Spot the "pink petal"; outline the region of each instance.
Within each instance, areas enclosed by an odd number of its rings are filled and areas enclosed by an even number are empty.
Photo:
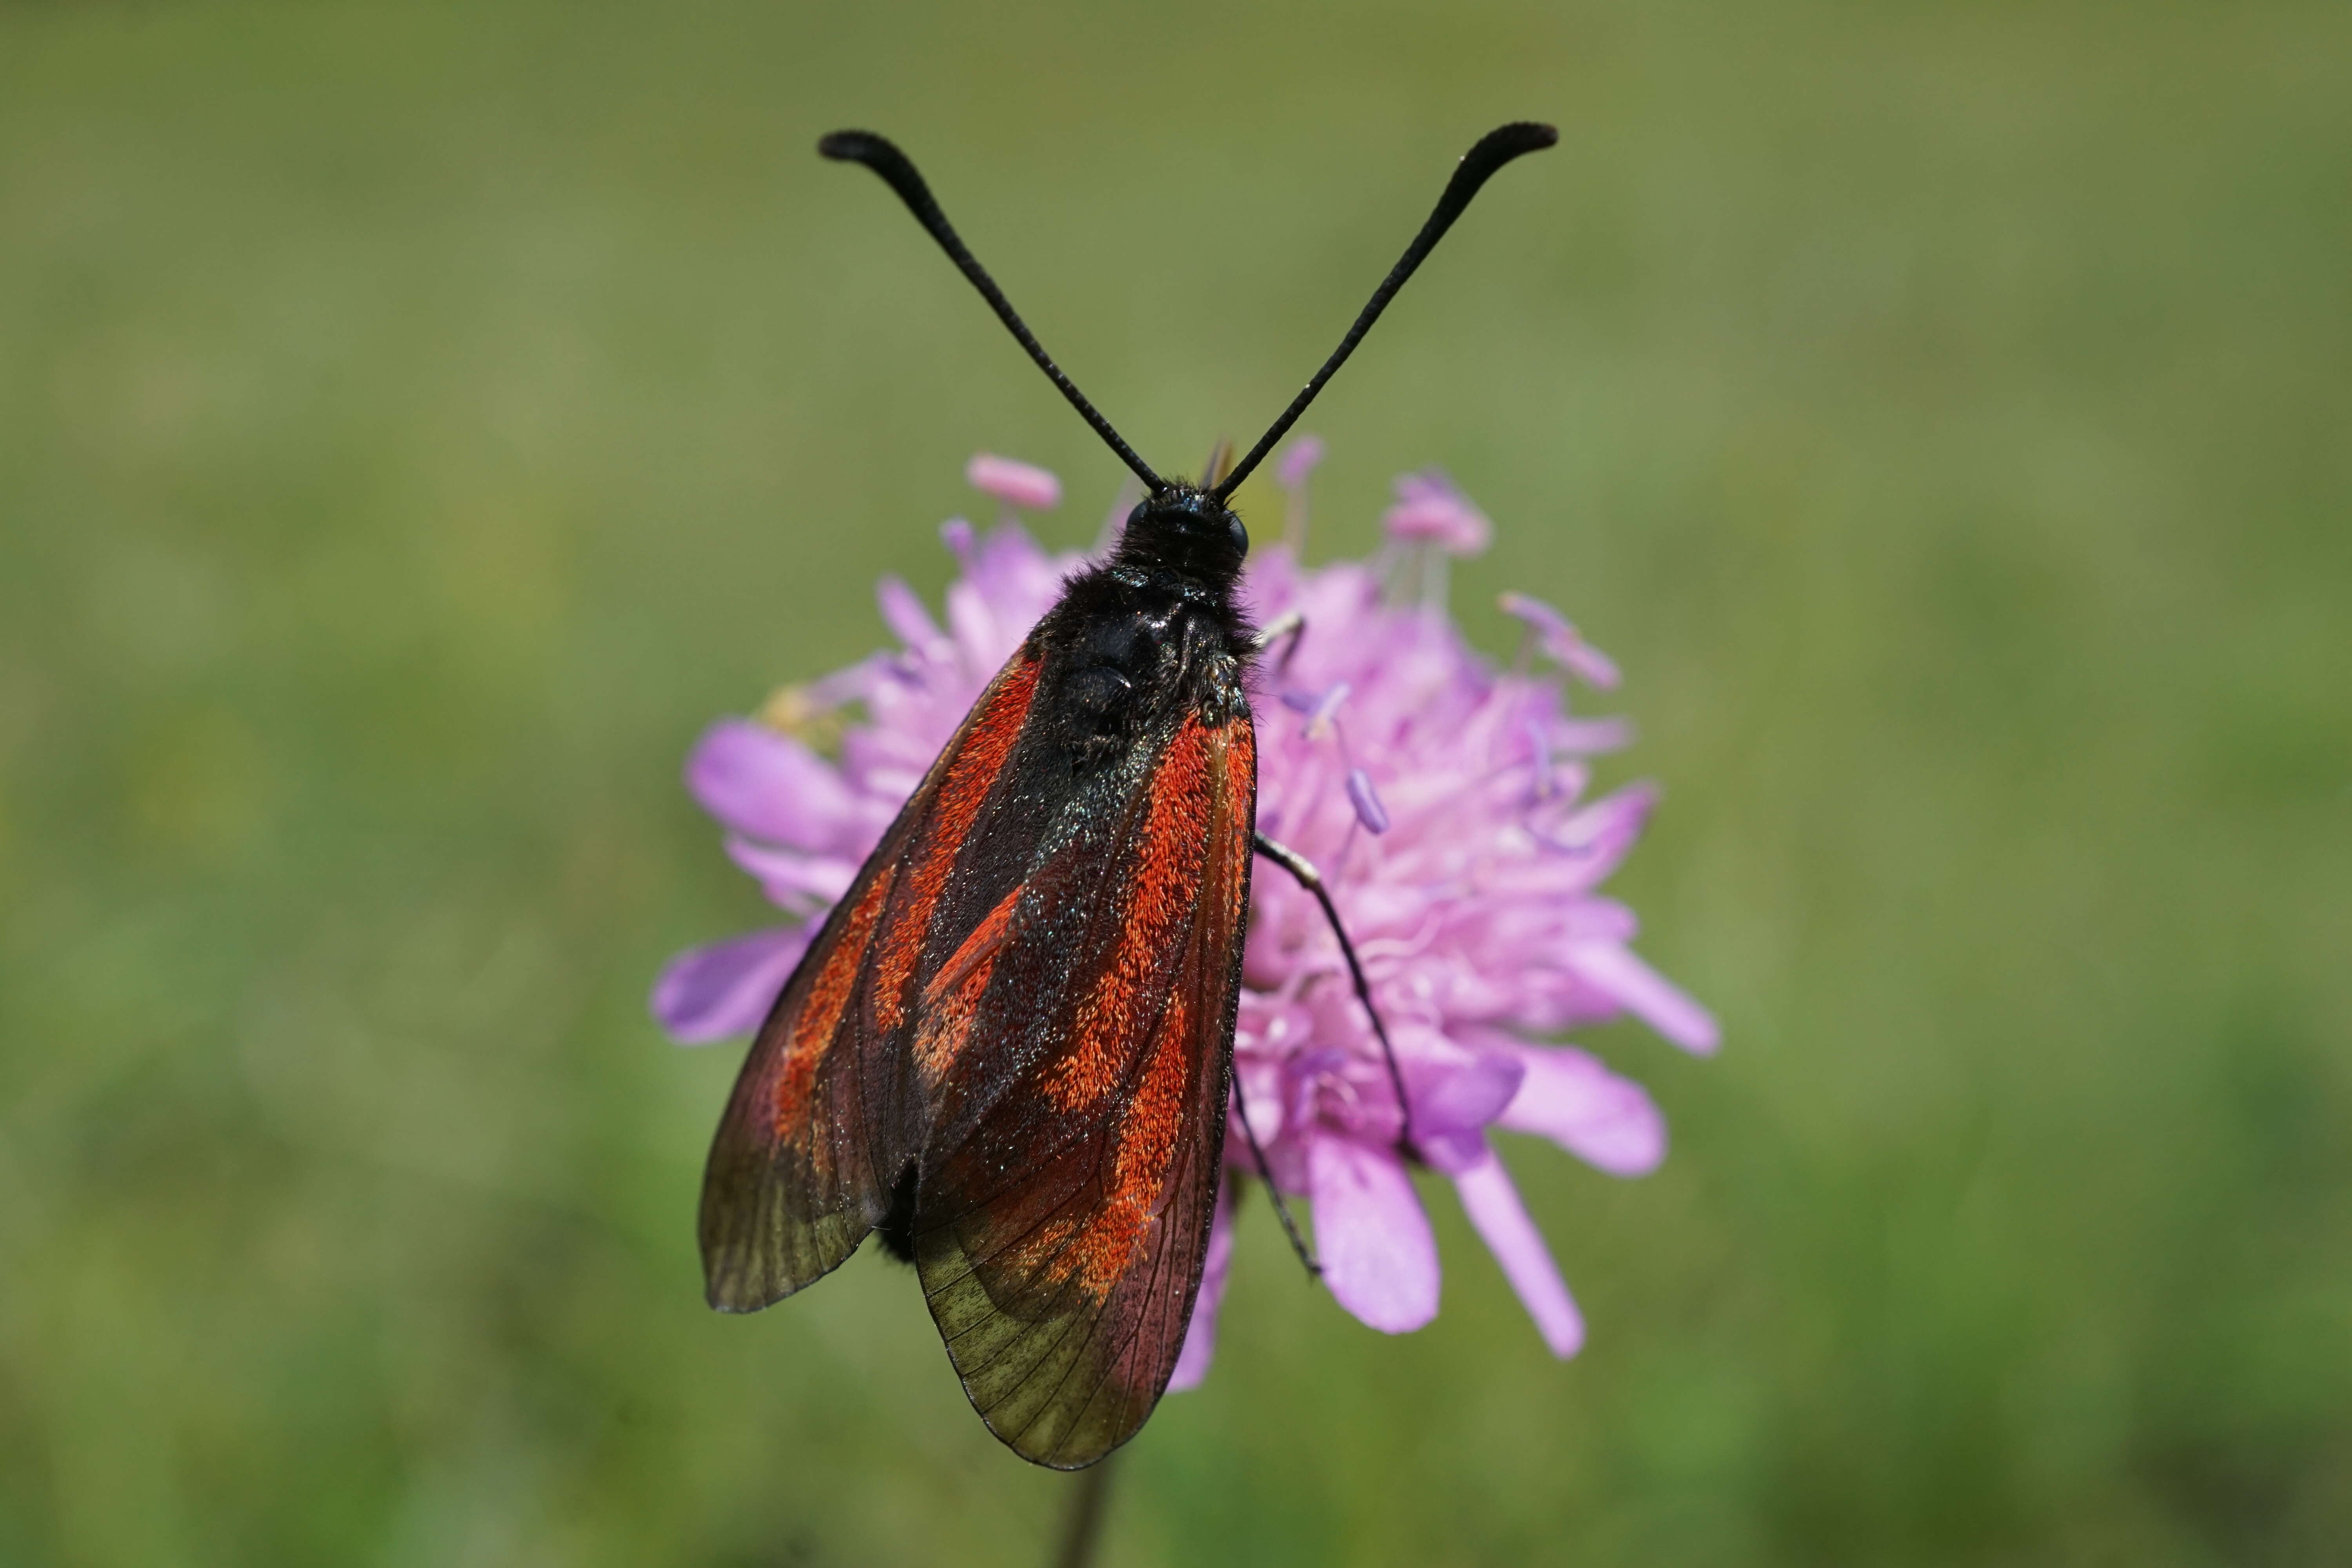
[[[1540,637],[1547,638],[1565,631],[1573,631],[1570,624],[1557,609],[1542,600],[1513,591],[1504,591],[1498,597],[1498,605],[1506,613],[1519,620]]]
[[[804,907],[810,900],[827,905],[839,900],[854,880],[860,863],[841,858],[808,855],[763,846],[732,836],[724,844],[728,855],[741,868],[757,879],[771,900],[792,908]]]
[[[726,826],[751,837],[819,850],[835,847],[857,819],[856,801],[836,770],[800,742],[758,723],[730,718],[709,727],[689,755],[685,782],[696,799]]]
[[[1061,488],[1058,479],[1048,470],[1013,459],[984,453],[973,456],[964,472],[969,484],[1015,507],[1047,510],[1060,504]]]
[[[1538,812],[1530,823],[1549,845],[1578,858],[1576,880],[1584,887],[1595,886],[1613,872],[1638,839],[1658,800],[1660,793],[1654,784],[1635,784],[1574,810],[1548,825],[1543,819],[1551,813]]]
[[[1580,1351],[1585,1336],[1584,1322],[1545,1243],[1527,1212],[1500,1160],[1490,1152],[1485,1161],[1453,1177],[1469,1219],[1490,1248],[1554,1354],[1564,1360]]]
[[[1412,1104],[1413,1130],[1417,1138],[1477,1132],[1496,1118],[1518,1093],[1525,1070],[1515,1054],[1501,1050],[1467,1051],[1455,1048],[1435,1062],[1417,1054],[1403,1060],[1402,1070]],[[1400,1029],[1396,1034],[1409,1041],[1410,1032]]]
[[[1580,1049],[1518,1045],[1514,1050],[1526,1070],[1517,1095],[1497,1119],[1498,1126],[1549,1138],[1569,1152],[1609,1174],[1629,1177],[1645,1174],[1663,1161],[1668,1142],[1663,1116],[1640,1085],[1610,1072],[1600,1061]]]
[[[1433,542],[1451,555],[1467,555],[1483,552],[1492,541],[1492,523],[1440,474],[1425,473],[1402,476],[1396,483],[1397,502],[1383,516],[1383,528],[1390,538],[1402,541]]]
[[[1530,626],[1543,652],[1596,688],[1610,689],[1619,684],[1620,673],[1613,661],[1584,640],[1572,624],[1549,605],[1528,595],[1507,591],[1499,596],[1500,608]]]
[[[969,577],[949,584],[946,594],[948,622],[955,640],[963,651],[970,674],[982,679],[993,673],[1011,649],[987,598]]]
[[[1574,754],[1593,755],[1622,750],[1633,742],[1633,731],[1631,722],[1620,717],[1582,720],[1570,719],[1557,721],[1551,728],[1552,741],[1559,750]]]
[[[877,681],[886,676],[894,656],[877,653],[807,684],[803,689],[811,701],[826,711],[849,702],[866,700]]]
[[[1622,678],[1618,666],[1605,654],[1578,636],[1573,641],[1551,646],[1548,649],[1564,667],[1591,686],[1602,689],[1612,689],[1620,684]]]
[[[1277,462],[1276,476],[1278,485],[1286,489],[1296,489],[1305,483],[1311,471],[1321,463],[1325,455],[1325,444],[1319,437],[1306,434],[1291,442]]]
[[[1368,1325],[1390,1334],[1412,1331],[1432,1321],[1438,1309],[1440,1273],[1433,1236],[1403,1165],[1392,1151],[1339,1136],[1315,1137],[1308,1150],[1308,1177],[1316,1238],[1327,1284],[1340,1305]]]
[[[1340,709],[1350,696],[1352,689],[1350,683],[1343,680],[1337,683],[1321,695],[1308,713],[1305,732],[1309,738],[1319,739],[1328,734]]]
[[[653,989],[649,1004],[655,1018],[679,1044],[702,1044],[751,1032],[761,1025],[800,959],[814,931],[814,926],[772,928],[682,952],[667,965]]]
[[[1203,1380],[1213,1361],[1217,1317],[1229,1272],[1234,1240],[1234,1182],[1229,1178],[1222,1181],[1214,1210],[1202,1278],[1179,1358],[1167,1385],[1169,1393],[1194,1388]]]
[[[1569,965],[1584,980],[1615,998],[1667,1039],[1696,1054],[1711,1054],[1720,1046],[1720,1029],[1710,1013],[1623,946],[1612,943],[1579,943],[1567,953]]]
[[[879,580],[877,591],[878,607],[887,626],[908,647],[919,653],[945,640],[920,598],[905,581],[892,574]]]
[[[982,542],[972,574],[973,581],[1003,617],[1017,622],[1023,633],[1056,601],[1063,580],[1076,563],[1075,559],[1056,563],[1017,522],[994,528]]]
[[[967,573],[972,568],[976,536],[971,524],[962,517],[953,517],[943,522],[940,530],[941,539],[957,557],[961,564]]]

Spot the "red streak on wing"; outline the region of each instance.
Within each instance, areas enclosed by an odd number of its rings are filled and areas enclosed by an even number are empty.
[[[780,1054],[772,1097],[773,1131],[780,1142],[804,1141],[811,1094],[821,1064],[832,1047],[865,958],[876,920],[895,881],[895,868],[883,867],[853,910],[831,952],[827,953]],[[826,1139],[806,1140],[813,1158],[822,1160],[829,1150]]]
[[[1106,1201],[1081,1241],[1074,1263],[1081,1289],[1097,1300],[1103,1299],[1128,1271],[1143,1244],[1174,1166],[1193,1077],[1205,1064],[1196,1059],[1188,1001],[1180,994],[1165,1009],[1139,1088],[1123,1120]]]
[[[1132,872],[1133,885],[1115,952],[1107,971],[1077,1005],[1074,1024],[1075,1047],[1045,1078],[1040,1087],[1059,1110],[1076,1112],[1100,1102],[1125,1079],[1151,1022],[1142,1010],[1161,994],[1194,918],[1202,878],[1205,844],[1219,781],[1212,773],[1213,734],[1191,717],[1174,737],[1150,784],[1150,801]],[[1181,997],[1167,1005],[1181,1008]]]
[[[1214,934],[1239,942],[1246,914],[1249,880],[1247,871],[1254,850],[1253,843],[1256,773],[1254,727],[1247,721],[1227,724],[1217,735],[1216,761],[1223,773],[1222,820],[1228,840],[1223,847],[1212,847],[1213,857],[1222,852],[1223,910],[1204,912],[1205,918],[1220,921]]]
[[[905,902],[894,911],[879,952],[873,991],[875,1024],[883,1034],[895,1030],[905,1018],[907,988],[920,958],[930,921],[968,834],[1024,725],[1036,685],[1041,659],[1026,647],[1000,676],[973,715],[940,784],[931,821],[922,841],[913,847],[907,867]]]
[[[1193,1009],[1209,999],[1193,995],[1179,982],[1153,1034],[1136,1092],[1120,1121],[1117,1149],[1103,1204],[1069,1262],[1088,1295],[1104,1299],[1141,1257],[1179,1171],[1198,1075],[1210,1068],[1203,1033],[1215,1029],[1215,1020],[1195,1016]],[[1198,778],[1199,825],[1192,829],[1193,887],[1209,880],[1191,936],[1198,958],[1227,954],[1237,941],[1244,911],[1252,815],[1245,805],[1255,785],[1255,732],[1246,722],[1199,732],[1188,759]],[[1222,830],[1223,842],[1204,842],[1211,822]]]
[[[914,1046],[914,1057],[927,1086],[936,1086],[950,1069],[963,1048],[1024,888],[1016,884],[924,986],[923,1009]]]

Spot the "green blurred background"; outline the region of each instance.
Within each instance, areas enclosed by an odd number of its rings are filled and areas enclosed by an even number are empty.
[[[1108,1563],[2313,1563],[2343,1560],[2352,1500],[2352,9],[2310,6],[1584,4],[1294,7],[12,5],[0,9],[0,1561],[10,1564],[1041,1563],[1072,1484],[1004,1454],[967,1411],[909,1279],[867,1258],[782,1310],[733,1321],[702,1308],[690,1221],[701,1154],[738,1053],[670,1049],[643,1008],[664,956],[761,915],[677,779],[698,727],[880,642],[869,586],[886,570],[937,591],[964,457],[983,447],[1052,465],[1071,489],[1046,537],[1089,540],[1118,471],[877,185],[811,155],[818,132],[860,122],[899,135],[1063,363],[1162,467],[1255,432],[1335,339],[1472,137],[1506,117],[1556,119],[1563,146],[1504,174],[1319,405],[1323,551],[1362,552],[1394,471],[1441,462],[1499,521],[1454,601],[1490,649],[1501,586],[1552,597],[1623,662],[1642,744],[1610,774],[1662,779],[1668,801],[1618,887],[1646,916],[1645,952],[1721,1012],[1727,1048],[1700,1064],[1626,1026],[1588,1041],[1659,1095],[1677,1143],[1659,1175],[1620,1184],[1528,1143],[1507,1152],[1592,1322],[1582,1358],[1555,1364],[1442,1191],[1444,1311],[1417,1337],[1379,1337],[1304,1287],[1267,1224],[1249,1225],[1210,1385],[1168,1403],[1123,1462]]]

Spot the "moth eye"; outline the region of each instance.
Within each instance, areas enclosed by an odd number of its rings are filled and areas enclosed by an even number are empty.
[[[1245,527],[1237,516],[1228,516],[1229,535],[1232,545],[1237,553],[1246,555],[1249,548],[1249,537]]]
[[[1142,519],[1146,510],[1146,505],[1139,503],[1132,509],[1127,521],[1127,527],[1131,529],[1138,525]]]

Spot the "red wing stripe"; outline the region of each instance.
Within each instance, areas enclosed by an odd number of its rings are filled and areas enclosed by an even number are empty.
[[[914,1046],[914,1055],[927,1087],[936,1087],[962,1051],[1024,888],[1015,885],[924,987],[923,1008]]]
[[[1181,1133],[1192,1074],[1189,1005],[1181,995],[1171,998],[1154,1040],[1143,1079],[1120,1125],[1106,1201],[1090,1228],[1076,1267],[1087,1293],[1103,1299],[1128,1269],[1151,1222]]]
[[[977,708],[938,787],[937,804],[923,839],[909,847],[904,903],[894,912],[878,956],[872,994],[876,1026],[887,1035],[905,1019],[908,986],[921,955],[930,921],[970,830],[1023,728],[1037,683],[1041,659],[1025,647],[1001,675]]]
[[[894,883],[894,868],[883,866],[853,910],[813,983],[780,1052],[771,1102],[774,1134],[782,1142],[801,1141],[806,1131],[811,1094],[819,1068],[833,1045],[868,947],[875,921]],[[830,1150],[827,1139],[806,1140],[812,1157],[822,1162]]]
[[[1206,843],[1218,781],[1211,773],[1212,734],[1195,719],[1188,719],[1172,741],[1149,785],[1150,805],[1139,839],[1132,886],[1111,964],[1076,1007],[1072,1031],[1074,1047],[1042,1081],[1043,1091],[1061,1111],[1076,1112],[1098,1103],[1126,1079],[1152,1026],[1143,1009],[1160,996],[1195,913],[1207,855],[1216,851]]]

